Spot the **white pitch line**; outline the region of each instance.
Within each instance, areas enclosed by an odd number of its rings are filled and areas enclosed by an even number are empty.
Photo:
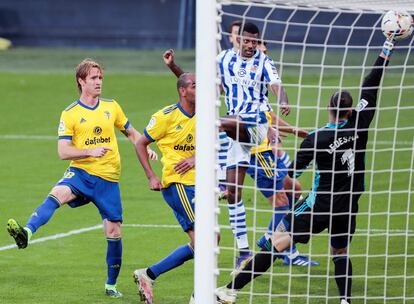
[[[69,231],[64,233],[60,233],[49,236],[36,239],[35,239],[28,244],[31,244],[40,243],[45,241],[54,240],[67,237],[70,236],[79,234],[103,228],[103,224],[98,224],[98,225]],[[145,224],[125,224],[121,226],[124,227],[128,227],[151,228],[179,228],[182,226],[176,225],[167,225]],[[11,244],[1,247],[0,246],[0,251],[3,251],[15,248],[17,248],[16,244]]]
[[[39,238],[29,242],[31,244],[39,243],[51,240],[54,240],[66,237],[73,235],[81,234],[82,233],[99,229],[103,227],[103,224],[93,226],[79,229],[69,231],[65,233],[60,233],[45,237]],[[9,250],[7,249],[17,248],[16,244],[12,244],[6,246],[0,247],[0,251]]]
[[[181,226],[179,225],[172,225],[160,224],[162,225],[154,224],[123,224],[122,227],[145,228],[181,228]]]
[[[50,240],[54,240],[80,234],[82,233],[91,231],[103,228],[103,224],[98,224],[98,225],[87,227],[69,231],[64,233],[60,233],[40,238],[30,241],[30,244],[45,242]],[[175,228],[173,229],[181,228],[181,225],[155,224],[123,224],[122,227],[131,228],[157,228],[168,229]],[[377,229],[357,229],[357,233],[360,232],[378,232],[387,233],[385,232],[392,233],[405,233],[409,234],[414,233],[414,230],[407,230],[397,229],[393,230]],[[0,251],[3,251],[15,248],[17,247],[16,244],[11,244],[4,246],[0,247]],[[265,232],[265,227],[256,227],[258,232],[261,228]]]
[[[19,140],[43,140],[47,141],[52,140],[57,140],[57,135],[55,136],[41,135],[30,135],[8,134],[0,134],[0,139]],[[392,145],[393,143],[394,142],[390,141],[379,140],[375,142],[371,141],[367,142],[370,144],[385,145]],[[405,145],[412,146],[414,142],[406,141],[395,141],[396,146],[397,145]],[[118,137],[117,140],[120,141],[126,141],[129,139],[122,137]],[[284,140],[284,142],[289,143],[294,143],[295,141],[296,140],[291,140],[287,139],[289,140]]]

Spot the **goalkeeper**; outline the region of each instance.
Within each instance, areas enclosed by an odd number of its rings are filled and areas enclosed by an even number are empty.
[[[348,255],[348,248],[356,228],[356,215],[358,211],[358,201],[364,190],[365,156],[369,126],[375,114],[378,88],[386,65],[392,52],[394,45],[392,40],[386,40],[383,49],[375,62],[372,70],[364,80],[359,101],[356,107],[352,109],[353,100],[349,92],[342,90],[335,92],[331,97],[328,105],[329,121],[327,125],[308,135],[302,143],[295,160],[289,168],[289,176],[298,177],[307,166],[313,161],[318,170],[315,174],[315,181],[313,190],[304,201],[296,206],[294,211],[287,214],[279,224],[270,241],[273,247],[273,255],[266,252],[260,252],[249,262],[242,273],[226,286],[217,289],[218,303],[235,303],[237,290],[241,289],[253,279],[269,269],[274,259],[282,252],[296,243],[308,243],[311,234],[317,234],[328,228],[330,235],[331,251],[335,268],[335,278],[342,304],[350,303],[352,282],[352,263]]]

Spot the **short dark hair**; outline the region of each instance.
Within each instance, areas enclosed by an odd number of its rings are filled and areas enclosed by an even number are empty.
[[[250,22],[247,22],[243,24],[240,26],[239,32],[240,37],[244,31],[245,32],[252,34],[260,34],[260,32],[258,28],[255,24]]]
[[[230,26],[229,28],[229,32],[231,33],[234,26],[236,26],[240,27],[242,25],[242,21],[240,20],[235,20],[237,21],[233,21]]]
[[[348,112],[352,108],[353,100],[351,95],[349,91],[343,90],[335,92],[332,96],[331,96],[329,104],[328,109],[332,115],[336,118],[341,118],[345,117]]]
[[[186,73],[188,72],[181,74],[177,81],[177,90],[178,90],[183,87],[184,88],[188,87],[190,85],[190,81],[189,77],[194,74],[190,73]]]

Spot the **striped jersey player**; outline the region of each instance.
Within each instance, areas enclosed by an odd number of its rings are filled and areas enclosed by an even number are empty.
[[[250,150],[253,145],[260,145],[266,137],[274,138],[274,130],[268,127],[268,121],[265,113],[268,108],[268,88],[277,96],[283,114],[289,114],[288,100],[287,96],[281,85],[281,81],[274,64],[272,60],[257,48],[259,37],[259,30],[255,24],[247,22],[240,27],[238,41],[240,45],[240,50],[236,51],[232,49],[221,52],[217,58],[218,67],[221,75],[221,81],[227,107],[227,115],[221,119],[220,134],[220,153],[225,155],[226,169],[226,181],[228,185],[228,207],[231,227],[236,240],[240,255],[236,262],[236,267],[240,266],[241,262],[251,256],[247,237],[246,214],[242,198],[241,189],[247,168],[250,162]]]

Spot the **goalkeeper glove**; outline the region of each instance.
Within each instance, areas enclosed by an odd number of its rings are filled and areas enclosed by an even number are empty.
[[[390,37],[385,40],[382,51],[382,54],[384,54],[386,58],[390,57],[393,51],[394,47],[395,41],[394,39]]]

